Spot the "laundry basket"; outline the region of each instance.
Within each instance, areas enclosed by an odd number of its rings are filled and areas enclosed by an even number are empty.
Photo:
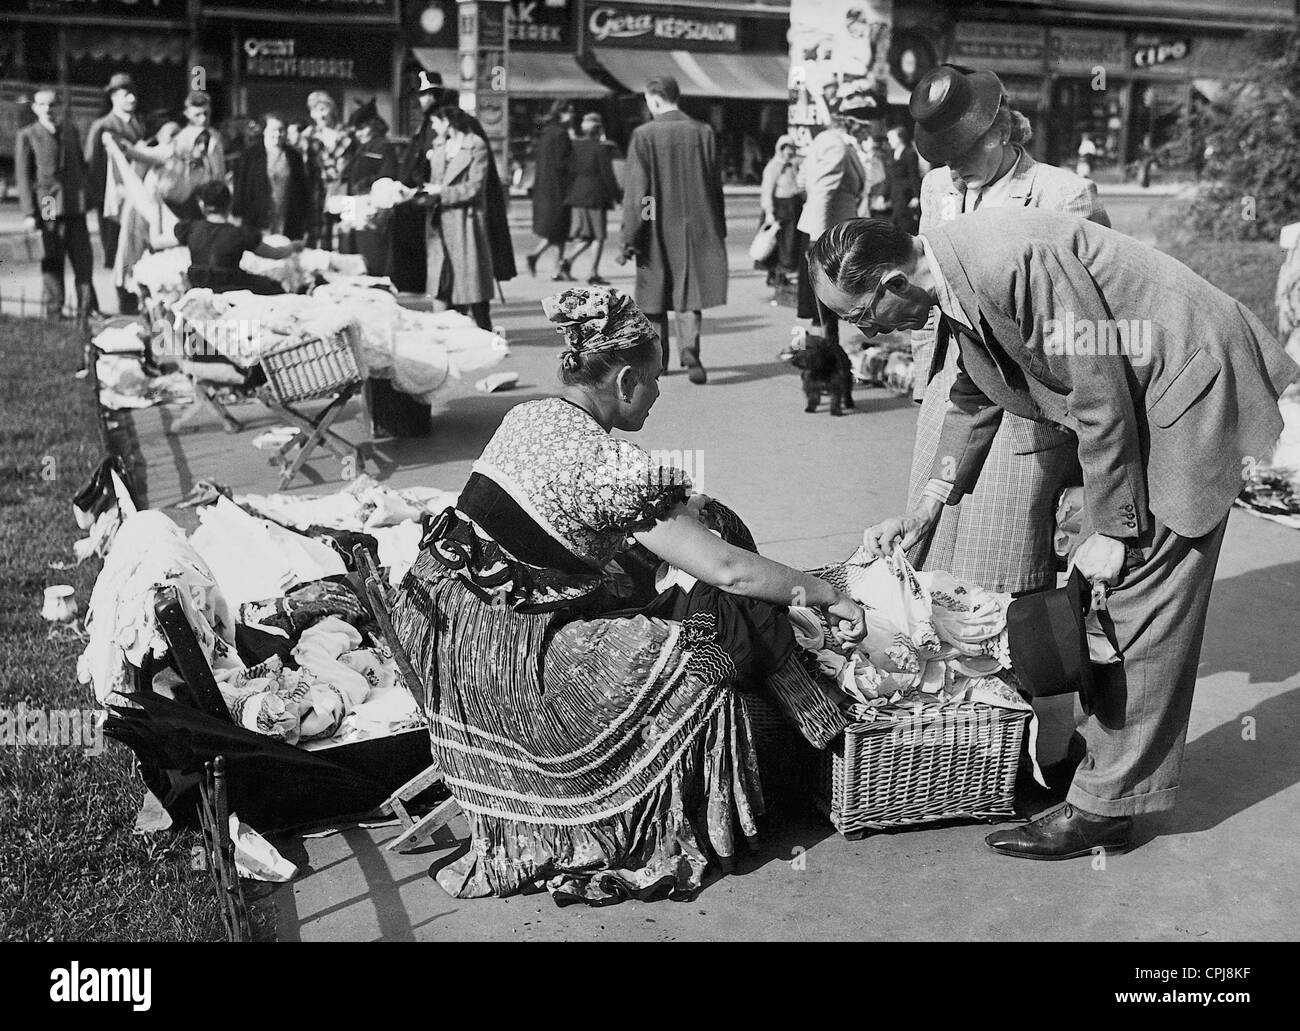
[[[862,837],[865,833],[947,820],[999,818],[1014,815],[1014,791],[1030,712],[967,702],[906,711],[849,726],[824,759],[820,803],[837,829],[847,838]]]
[[[280,403],[309,401],[336,395],[350,387],[356,388],[363,380],[352,345],[344,334],[333,340],[317,337],[291,339],[262,355],[261,365],[267,379],[267,389]]]

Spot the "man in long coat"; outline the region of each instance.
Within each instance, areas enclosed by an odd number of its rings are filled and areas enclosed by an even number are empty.
[[[633,131],[628,151],[621,236],[623,254],[637,254],[635,301],[658,326],[666,371],[668,366],[668,311],[674,311],[680,363],[688,369],[692,384],[708,381],[699,353],[702,310],[726,304],[728,280],[724,200],[713,129],[685,115],[676,107],[681,93],[675,79],[665,76],[650,80],[643,96],[654,119]]]
[[[941,507],[975,491],[1004,412],[1063,427],[1074,435],[1082,471],[1086,525],[1071,563],[1088,579],[1113,588],[1101,621],[1123,661],[1095,668],[1093,711],[1081,728],[1088,752],[1075,774],[1066,805],[1025,826],[996,832],[986,839],[995,852],[1032,859],[1064,859],[1133,847],[1132,817],[1174,807],[1211,586],[1230,509],[1241,488],[1242,470],[1268,457],[1282,428],[1277,398],[1300,371],[1253,313],[1169,256],[1107,228],[1065,213],[1006,208],[971,213],[914,238],[884,220],[853,219],[832,228],[809,250],[815,288],[822,303],[868,332],[921,327],[935,305],[961,353],[929,485],[911,515],[868,527],[863,544],[871,554],[888,553],[898,541],[908,548],[933,530]]]

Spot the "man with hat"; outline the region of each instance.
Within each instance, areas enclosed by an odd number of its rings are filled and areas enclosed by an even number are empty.
[[[1212,582],[1229,511],[1240,490],[1242,468],[1269,454],[1282,428],[1277,398],[1300,371],[1252,311],[1161,252],[1076,215],[1021,209],[974,212],[914,238],[883,219],[854,219],[831,228],[809,250],[815,289],[822,303],[869,334],[922,327],[935,306],[961,355],[929,483],[911,514],[874,525],[864,532],[864,548],[875,556],[913,545],[933,531],[942,508],[982,488],[982,471],[1005,411],[1072,432],[1081,465],[1086,522],[1071,563],[1087,580],[1112,588],[1102,623],[1123,661],[1095,668],[1092,713],[1081,727],[1087,750],[1063,806],[1024,826],[996,832],[986,842],[998,853],[1033,859],[1063,859],[1133,847],[1133,816],[1170,810],[1174,805]]]
[[[61,315],[65,297],[64,280],[65,257],[72,266],[77,297],[77,319],[83,319],[96,308],[93,281],[93,256],[84,213],[86,167],[76,127],[59,117],[60,102],[56,91],[48,88],[35,91],[30,105],[36,120],[18,132],[14,148],[19,201],[28,229],[41,231],[43,253],[41,261],[44,315],[54,319]]]
[[[146,136],[144,123],[136,116],[137,98],[133,81],[127,73],[115,73],[105,88],[111,107],[109,112],[92,123],[85,142],[85,160],[88,167],[87,208],[98,212],[99,233],[104,253],[105,267],[112,269],[115,263],[121,229],[120,214],[123,202],[123,194],[109,168],[109,159],[103,140],[105,134],[111,134],[129,157],[132,145],[142,141]],[[136,315],[138,307],[136,295],[118,285],[117,294],[119,313]]]

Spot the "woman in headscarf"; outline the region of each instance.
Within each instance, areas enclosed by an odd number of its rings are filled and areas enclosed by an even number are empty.
[[[469,854],[436,874],[440,884],[454,896],[508,895],[545,886],[560,903],[692,897],[712,856],[727,866],[763,808],[747,718],[736,691],[816,692],[819,688],[798,657],[784,606],[794,599],[825,611],[841,640],[859,640],[865,634],[861,607],[824,581],[759,556],[744,525],[725,507],[696,495],[680,469],[661,467],[649,453],[610,431],[640,431],[658,396],[662,359],[657,330],[627,296],[609,288],[574,288],[542,303],[563,337],[559,395],[512,408],[478,460],[457,503],[430,526],[394,609],[394,626],[424,680],[434,757],[471,825]],[[674,585],[656,592],[655,565],[660,559],[675,566]]]

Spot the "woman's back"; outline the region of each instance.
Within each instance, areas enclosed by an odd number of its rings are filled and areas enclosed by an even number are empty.
[[[566,200],[570,206],[605,210],[612,207],[617,199],[617,185],[614,179],[609,146],[592,139],[578,139],[573,142],[569,165],[570,183]]]

